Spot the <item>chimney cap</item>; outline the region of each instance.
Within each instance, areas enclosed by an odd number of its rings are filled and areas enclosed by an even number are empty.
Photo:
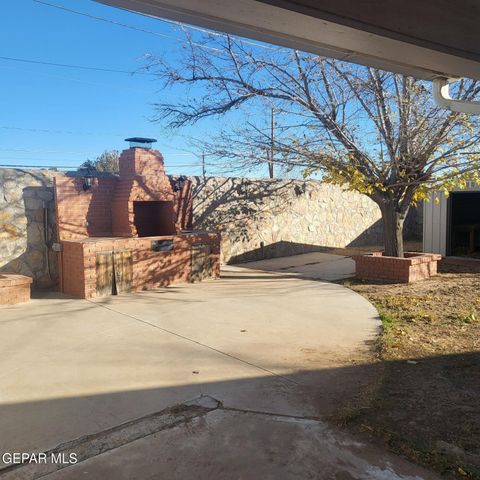
[[[136,147],[149,149],[152,145],[152,143],[157,142],[157,140],[152,138],[136,137],[129,137],[131,138],[127,138],[124,140],[130,142],[130,148],[134,148]]]

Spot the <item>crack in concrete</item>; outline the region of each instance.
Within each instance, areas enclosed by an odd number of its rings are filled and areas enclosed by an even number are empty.
[[[307,426],[317,424],[326,436],[326,447],[330,453],[329,457],[334,455],[339,466],[339,472],[346,478],[381,478],[421,480],[419,476],[403,476],[395,473],[388,462],[383,466],[369,464],[367,460],[355,454],[354,450],[345,450],[345,447],[362,447],[361,443],[336,438],[325,423],[318,417],[313,416],[289,414],[224,406],[221,401],[209,395],[201,395],[191,400],[110,428],[103,431],[81,437],[62,444],[44,453],[48,455],[75,452],[78,460],[76,464],[21,464],[0,469],[0,480],[34,480],[47,477],[51,474],[63,469],[75,466],[90,459],[107,452],[112,451],[160,432],[184,425],[215,412],[227,412],[232,414],[240,414],[264,416],[278,421],[287,420]],[[352,471],[350,472],[347,464],[351,464]],[[362,475],[356,476],[359,470]]]
[[[314,422],[324,424],[321,418],[316,416],[307,416],[287,414],[258,410],[244,409],[232,407],[226,407],[222,405],[218,407],[218,410],[228,411],[240,413],[259,415],[271,417],[276,418],[286,418],[303,421]]]
[[[77,460],[76,464],[64,463],[23,463],[0,468],[0,480],[36,480],[47,476],[57,471],[83,462],[89,459],[159,432],[179,426],[217,410],[229,412],[259,415],[277,418],[285,418],[292,419],[297,421],[323,423],[318,417],[294,415],[224,406],[221,401],[210,396],[203,394],[191,400],[139,418],[135,419],[96,433],[83,436],[71,441],[63,443],[45,452],[47,459],[51,459],[52,455],[68,458],[70,453],[75,453]]]
[[[0,480],[32,480],[41,478],[67,467],[78,464],[93,457],[162,431],[187,423],[194,419],[202,416],[218,408],[219,402],[214,403],[209,399],[208,404],[202,396],[185,404],[177,405],[113,427],[97,433],[87,435],[59,445],[42,453],[46,453],[47,463],[26,463],[11,465],[0,469]],[[52,455],[62,458],[68,458],[71,453],[76,454],[77,464],[65,463],[51,463]]]

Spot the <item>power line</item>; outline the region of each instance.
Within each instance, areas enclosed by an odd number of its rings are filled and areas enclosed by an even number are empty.
[[[16,131],[38,133],[44,133],[78,135],[88,136],[89,135],[106,136],[125,137],[125,133],[103,132],[77,131],[45,129],[27,128],[14,126],[0,125],[0,129],[14,130]],[[170,153],[165,153],[165,155],[170,156],[198,157],[200,156],[195,153],[176,148],[168,143],[161,142],[163,147],[174,151]],[[4,148],[0,148],[0,151],[14,151],[21,152],[38,153],[43,152],[40,150],[16,149]],[[93,152],[77,152],[55,151],[57,153],[80,153],[87,154]],[[54,153],[54,151],[42,151],[45,153]]]
[[[90,132],[86,131],[82,132],[78,132],[63,130],[42,129],[30,128],[19,127],[13,126],[0,126],[1,129],[15,130],[28,132],[41,133],[67,134],[76,135],[94,135],[105,136],[109,135],[121,137],[124,137],[124,134],[109,132]]]
[[[175,165],[171,164],[173,165],[165,165],[166,168],[175,168],[192,167],[199,167],[202,165],[198,164],[183,164]]]
[[[0,148],[0,152],[14,152],[14,154],[33,153],[49,154],[82,155],[87,156],[92,155],[96,155],[98,152],[98,150],[82,151],[56,150],[34,149],[3,148]],[[196,155],[192,153],[185,153],[169,152],[164,154],[165,156],[172,157],[196,157]]]
[[[50,66],[64,68],[113,73],[127,74],[132,76],[139,75],[155,76],[155,72],[138,71],[140,70],[133,71],[100,67],[52,62],[47,61],[5,56],[0,56],[0,60],[15,62]],[[58,5],[45,2],[41,0],[31,0],[36,3],[55,8],[97,20],[103,21],[127,28],[171,39],[178,42],[180,39],[168,35],[137,27],[101,17],[84,13]],[[178,22],[162,19],[158,19],[168,23],[208,33],[213,35],[226,36],[226,34],[216,32],[198,27],[191,26]],[[240,39],[240,41],[259,47],[271,49],[275,48],[262,45]],[[193,42],[191,43],[195,46],[212,50],[218,51],[218,49]],[[151,17],[150,15],[140,14],[147,17]]]
[[[172,39],[176,41],[180,41],[178,38],[174,37],[147,29],[130,25],[103,17],[90,14],[41,0],[31,0],[34,2],[46,6],[59,9],[71,13],[83,16],[100,21],[102,21],[126,28],[161,37]],[[220,36],[225,38],[229,36],[229,35],[222,32],[218,32],[208,29],[191,25],[176,21],[161,18],[139,12],[134,12],[133,11],[121,8],[123,10],[149,18],[153,18],[158,21],[179,26],[185,28],[202,32],[211,35]],[[269,50],[282,50],[281,48],[277,47],[260,44],[255,42],[230,35],[230,38],[239,40],[243,43]],[[193,45],[214,50],[216,49],[205,45],[197,44],[192,42]]]
[[[41,60],[36,60],[4,56],[0,56],[1,61],[2,60],[26,63],[43,65],[75,69],[80,69],[92,71],[99,71],[111,73],[118,73],[134,75],[156,75],[152,72],[131,71],[98,67],[93,67],[89,66],[68,64],[60,63],[49,62]]]
[[[114,84],[108,84],[84,80],[85,79],[74,78],[67,76],[57,74],[43,71],[39,71],[25,70],[16,64],[6,62],[1,64],[0,63],[0,68],[14,69],[21,72],[25,73],[28,75],[34,74],[37,75],[41,75],[57,79],[66,80],[72,82],[83,84],[91,86],[95,86],[111,88],[119,88],[123,90],[134,91],[138,91],[138,88],[134,88],[130,86]]]
[[[29,149],[7,148],[0,148],[0,151],[7,152],[14,152],[15,154],[20,153],[49,153],[59,154],[57,153],[66,154],[75,154],[88,155],[95,154],[95,151],[92,150],[87,152],[85,151],[79,151],[57,150]]]
[[[73,169],[77,168],[80,166],[72,165],[68,166],[62,165],[47,165],[25,164],[1,164],[0,162],[0,167],[22,168],[41,168],[56,169],[54,168],[61,169],[71,168]]]
[[[0,129],[14,130],[17,131],[39,133],[46,133],[76,135],[81,135],[86,136],[90,135],[107,136],[124,137],[127,135],[124,133],[113,132],[85,131],[57,130],[55,129],[43,129],[22,127],[7,125],[0,125]],[[175,148],[168,145],[164,145],[173,150],[175,150]],[[182,154],[186,152],[179,150]]]
[[[209,35],[222,37],[223,38],[227,38],[229,37],[234,40],[238,40],[243,43],[246,44],[264,49],[277,51],[286,50],[279,47],[261,44],[244,38],[234,36],[226,33],[205,28],[194,25],[186,24],[185,23],[173,20],[157,17],[146,13],[134,11],[118,7],[119,8],[128,12],[132,13],[152,19],[177,26],[183,29],[184,28],[205,33]]]
[[[58,5],[39,0],[31,0],[34,2],[42,5],[59,9],[64,11],[100,21],[101,21],[132,30],[138,31],[156,36],[173,40],[176,42],[181,42],[182,40],[176,37],[170,35],[164,34],[143,28],[137,27],[113,20],[98,16],[89,14]],[[216,51],[218,51],[218,49],[204,45],[193,42],[191,44],[198,47]],[[187,24],[184,26],[188,28]]]
[[[46,6],[59,9],[70,13],[109,23],[126,28],[139,31],[161,37],[166,38],[173,39],[179,42],[179,39],[171,36],[150,30],[139,27],[132,26],[124,23],[102,17],[94,15],[89,14],[65,7],[60,5],[54,4],[40,0],[31,0],[34,2]]]
[[[0,163],[0,167],[23,168],[54,168],[67,169],[65,168],[78,169],[83,165],[57,165],[47,164],[18,164],[4,163]],[[177,165],[164,165],[165,167],[170,169],[173,168],[179,168],[194,167],[196,168],[202,166],[199,164],[181,164]]]

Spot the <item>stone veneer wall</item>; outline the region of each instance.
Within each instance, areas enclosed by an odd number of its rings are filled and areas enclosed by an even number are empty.
[[[321,247],[338,247],[382,244],[382,227],[379,208],[366,196],[343,190],[340,187],[316,181],[280,180],[258,180],[254,179],[211,177],[204,180],[200,177],[191,177],[193,184],[193,223],[195,228],[214,229],[222,232],[222,261],[227,262],[236,262],[302,253],[318,250]]]
[[[382,226],[378,207],[365,196],[316,181],[266,180],[214,177],[204,179],[200,177],[188,177],[193,183],[193,228],[219,231],[222,235],[222,262],[235,262],[314,251],[322,246],[337,247],[382,244]],[[63,174],[59,172],[39,170],[0,169],[0,271],[15,272],[34,277],[34,287],[48,287],[54,284],[58,277],[55,253],[50,250],[47,261],[44,225],[44,207],[49,214],[46,235],[48,246],[55,240],[54,211],[52,181],[53,176]],[[414,211],[406,226],[406,236],[413,236],[418,230]]]
[[[55,211],[53,199],[53,176],[59,172],[40,170],[0,169],[0,272],[12,272],[22,274],[33,278],[35,287],[49,287],[57,283],[58,276],[56,256],[46,245],[50,245],[55,239]],[[45,219],[48,225],[45,232],[45,223]]]

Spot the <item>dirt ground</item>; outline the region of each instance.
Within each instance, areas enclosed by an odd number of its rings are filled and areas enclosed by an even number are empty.
[[[448,478],[480,478],[480,262],[472,265],[461,261],[457,264],[441,262],[439,275],[428,280],[408,285],[364,283],[353,279],[341,282],[369,299],[379,310],[384,328],[378,344],[375,360],[381,364],[376,382],[352,404],[342,408],[336,415],[336,420],[380,440],[392,449],[422,464],[432,466]]]

